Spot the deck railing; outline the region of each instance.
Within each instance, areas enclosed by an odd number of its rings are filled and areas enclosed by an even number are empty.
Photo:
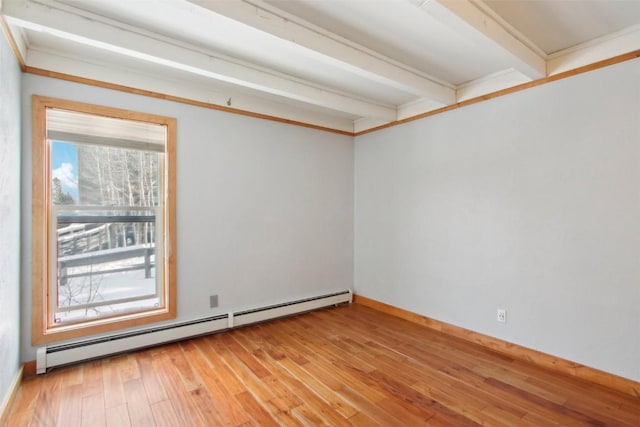
[[[84,277],[92,275],[132,271],[144,269],[145,273],[145,278],[150,278],[152,269],[155,263],[151,258],[155,253],[155,245],[143,244],[145,245],[136,245],[120,248],[116,248],[82,253],[75,255],[70,255],[58,258],[58,278],[60,286],[65,286],[69,279],[76,277]],[[75,267],[92,266],[111,263],[128,259],[137,258],[144,257],[145,262],[111,268],[99,268],[86,272],[68,273],[69,268]]]

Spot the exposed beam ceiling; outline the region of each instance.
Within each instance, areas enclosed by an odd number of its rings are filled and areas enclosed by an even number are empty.
[[[103,23],[90,17],[73,14],[63,10],[34,3],[19,5],[10,2],[6,8],[9,22],[22,28],[46,33],[62,39],[164,66],[286,98],[328,108],[340,105],[340,111],[359,116],[372,117],[393,121],[397,117],[394,109],[376,105],[314,87],[280,75],[271,71],[265,71],[216,54],[203,52],[192,46],[163,39],[157,35],[149,35],[135,29],[123,26],[117,27]]]
[[[257,0],[249,2],[236,1],[189,0],[193,3],[279,38],[285,42],[289,42],[308,49],[308,54],[313,55],[366,79],[410,93],[420,97],[428,97],[444,104],[455,102],[455,92],[453,88],[437,82],[432,78],[424,77],[415,72],[394,64],[392,60],[325,31],[321,28]]]
[[[504,2],[473,0],[378,0],[372,3],[356,0],[168,0],[142,1],[32,0],[2,0],[1,11],[27,67],[142,89],[217,105],[229,105],[249,111],[349,132],[360,131],[420,114],[631,51],[640,49],[640,2],[613,1],[608,2],[549,0]],[[584,17],[577,37],[572,9]],[[549,46],[568,46],[562,50],[549,51]],[[526,17],[534,15],[539,22],[532,23]],[[597,16],[606,16],[606,22],[597,22]]]

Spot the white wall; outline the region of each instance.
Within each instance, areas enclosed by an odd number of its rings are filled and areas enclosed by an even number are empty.
[[[23,230],[22,361],[36,358],[30,343],[30,98],[33,93],[178,117],[178,318],[185,319],[350,287],[354,276],[357,293],[428,316],[640,381],[640,79],[640,61],[632,61],[356,138],[355,169],[352,138],[31,75],[23,76]],[[508,309],[508,322],[505,326],[494,321],[497,307]],[[221,307],[209,310],[207,296],[219,294]],[[355,179],[355,243],[354,236],[354,175]]]
[[[178,320],[189,319],[351,287],[353,278],[353,141],[351,137],[257,119],[27,74],[23,79],[23,137],[24,250],[23,255],[24,283],[22,327],[23,345],[22,360],[34,360],[35,352],[30,343],[30,238],[29,221],[31,197],[30,123],[31,95],[38,94],[176,117],[178,129],[177,150],[177,216]],[[220,306],[216,309],[209,309],[209,297],[218,293]]]
[[[356,138],[355,157],[355,292],[411,311],[636,380],[640,378],[640,60],[635,60]],[[508,323],[496,323],[496,308],[507,308]]]
[[[17,61],[4,36],[0,33],[0,368],[0,410],[20,369],[19,350],[20,334],[19,317],[20,275],[20,107],[20,79],[21,72]]]

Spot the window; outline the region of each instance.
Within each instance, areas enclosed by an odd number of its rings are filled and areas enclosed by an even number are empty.
[[[32,343],[38,344],[174,318],[176,310],[175,295],[175,119],[56,99],[33,96],[32,293]]]

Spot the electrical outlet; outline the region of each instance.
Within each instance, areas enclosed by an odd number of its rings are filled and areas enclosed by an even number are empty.
[[[218,306],[218,295],[211,295],[210,298],[210,308],[214,308]]]
[[[504,309],[497,309],[497,321],[502,323],[506,323],[506,310]]]

